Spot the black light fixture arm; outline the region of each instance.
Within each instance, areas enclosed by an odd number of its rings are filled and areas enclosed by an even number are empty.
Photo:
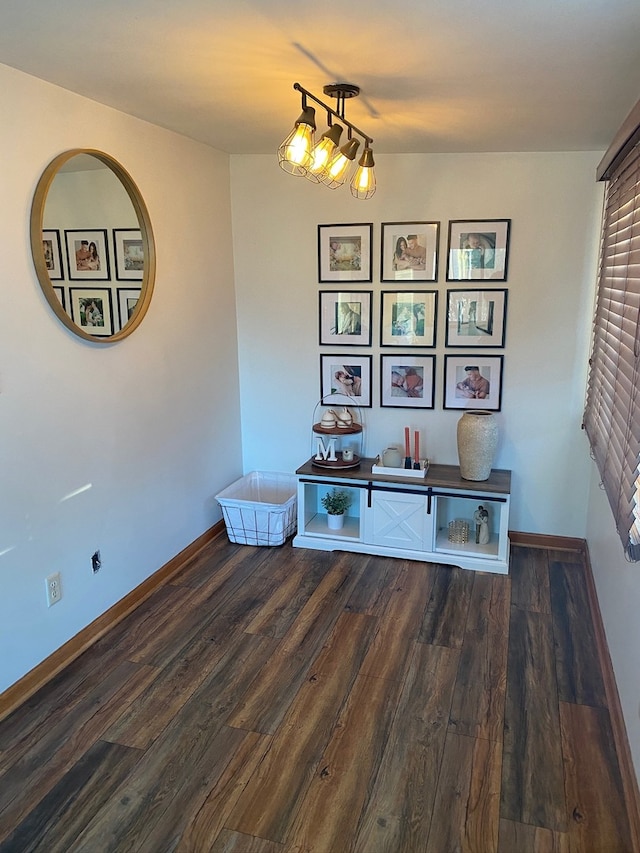
[[[331,84],[323,87],[324,94],[330,95],[337,98],[337,110],[332,108],[296,82],[292,87],[303,95],[303,107],[304,105],[304,99],[309,98],[326,110],[328,115],[329,123],[331,125],[331,116],[335,117],[349,128],[349,138],[352,131],[359,135],[365,142],[365,147],[369,147],[373,144],[373,139],[345,118],[344,113],[344,105],[345,99],[357,96],[359,93],[359,87],[351,84]]]

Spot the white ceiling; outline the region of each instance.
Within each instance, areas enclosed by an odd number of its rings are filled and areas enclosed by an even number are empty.
[[[321,4],[300,0],[27,0],[0,0],[0,62],[231,153],[273,153],[300,113],[300,96],[291,88],[295,80],[321,97],[323,84],[345,80],[361,86],[361,97],[347,102],[346,117],[374,138],[374,151],[395,153],[497,151],[604,150],[640,94],[640,0],[355,0],[340,4]],[[319,129],[324,129],[325,117],[318,115]]]

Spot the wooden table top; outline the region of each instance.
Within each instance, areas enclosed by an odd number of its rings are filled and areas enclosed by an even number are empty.
[[[340,480],[344,479],[381,482],[393,482],[404,486],[433,487],[448,489],[510,494],[511,486],[511,471],[506,469],[493,469],[488,480],[480,481],[465,480],[460,475],[459,465],[431,464],[424,478],[404,477],[398,474],[387,475],[372,472],[372,467],[378,460],[374,458],[362,458],[359,467],[339,470],[314,465],[313,457],[296,470],[296,474]]]

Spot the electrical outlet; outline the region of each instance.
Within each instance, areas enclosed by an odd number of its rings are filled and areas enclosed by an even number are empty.
[[[62,597],[61,577],[59,571],[48,576],[45,580],[46,585],[47,605],[49,607],[58,602],[59,602]]]
[[[91,558],[92,572],[97,573],[100,569],[102,564],[101,561],[100,551],[99,549],[94,552]]]

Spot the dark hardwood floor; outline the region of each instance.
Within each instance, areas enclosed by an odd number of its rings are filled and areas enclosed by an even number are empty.
[[[223,535],[192,559],[183,570],[0,725],[0,851],[55,853],[125,851],[197,853],[444,853],[463,850],[484,853],[630,853],[632,846],[580,552],[513,546],[510,577],[471,572],[445,566],[352,554],[232,545]]]

